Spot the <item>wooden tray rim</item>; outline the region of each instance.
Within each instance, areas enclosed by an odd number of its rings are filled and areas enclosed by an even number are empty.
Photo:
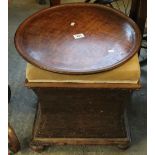
[[[62,4],[52,7],[43,9],[33,14],[27,18],[21,23],[16,31],[14,38],[14,43],[16,48],[18,52],[26,61],[35,66],[45,70],[58,73],[69,74],[73,74],[77,75],[84,74],[89,74],[98,73],[103,71],[107,71],[115,68],[121,65],[131,58],[140,50],[140,46],[142,38],[140,30],[137,24],[130,18],[126,15],[119,11],[111,8],[107,6],[98,4],[83,3],[79,2],[81,3],[72,3]],[[135,44],[135,46],[130,54],[119,62],[115,63],[107,68],[102,67],[101,69],[95,69],[90,71],[82,72],[77,71],[77,72],[62,70],[64,69],[59,69],[52,67],[46,67],[35,61],[30,57],[28,57],[25,51],[22,47],[20,47],[19,39],[20,37],[19,35],[21,31],[23,31],[24,28],[27,23],[29,23],[29,21],[37,16],[50,10],[52,10],[63,7],[65,6],[86,6],[93,6],[103,8],[109,10],[126,19],[128,23],[132,26],[136,33],[135,37],[137,40]]]

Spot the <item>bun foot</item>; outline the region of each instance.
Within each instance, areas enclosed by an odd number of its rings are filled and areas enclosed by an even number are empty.
[[[126,144],[123,144],[117,145],[118,148],[122,150],[125,150],[129,148],[130,144],[130,143]]]
[[[30,143],[30,148],[34,151],[40,153],[43,151],[44,151],[45,148],[46,147],[40,144],[34,143],[32,143],[34,142]]]

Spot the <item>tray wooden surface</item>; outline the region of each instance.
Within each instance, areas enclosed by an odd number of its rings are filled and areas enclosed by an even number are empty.
[[[111,8],[102,5],[94,4],[84,4],[78,3],[76,4],[66,4],[53,7],[42,10],[36,13],[25,20],[19,27],[16,32],[15,39],[15,45],[20,55],[29,62],[34,65],[43,69],[51,71],[60,73],[73,74],[86,74],[109,70],[116,67],[126,61],[134,55],[139,49],[141,41],[141,35],[139,29],[135,23],[128,17],[121,13]]]

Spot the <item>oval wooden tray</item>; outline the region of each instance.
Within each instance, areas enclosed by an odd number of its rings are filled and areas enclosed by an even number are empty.
[[[36,13],[28,18],[21,24],[17,30],[15,37],[15,44],[18,51],[27,61],[43,69],[56,72],[70,74],[86,74],[109,70],[116,67],[130,58],[139,50],[141,39],[141,35],[139,30],[137,26],[131,19],[119,12],[113,9],[106,7],[102,5],[92,4],[86,4],[69,4],[61,5],[42,10]]]

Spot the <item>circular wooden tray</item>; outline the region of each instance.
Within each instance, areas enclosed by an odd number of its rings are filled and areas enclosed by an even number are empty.
[[[56,72],[70,74],[85,74],[98,72],[102,71],[109,70],[116,67],[130,58],[139,50],[141,39],[141,35],[139,30],[136,24],[130,19],[126,16],[121,13],[110,8],[102,5],[92,4],[86,4],[67,4],[49,8],[38,12],[28,18],[21,24],[17,30],[15,37],[15,44],[18,51],[27,61],[43,69]]]

